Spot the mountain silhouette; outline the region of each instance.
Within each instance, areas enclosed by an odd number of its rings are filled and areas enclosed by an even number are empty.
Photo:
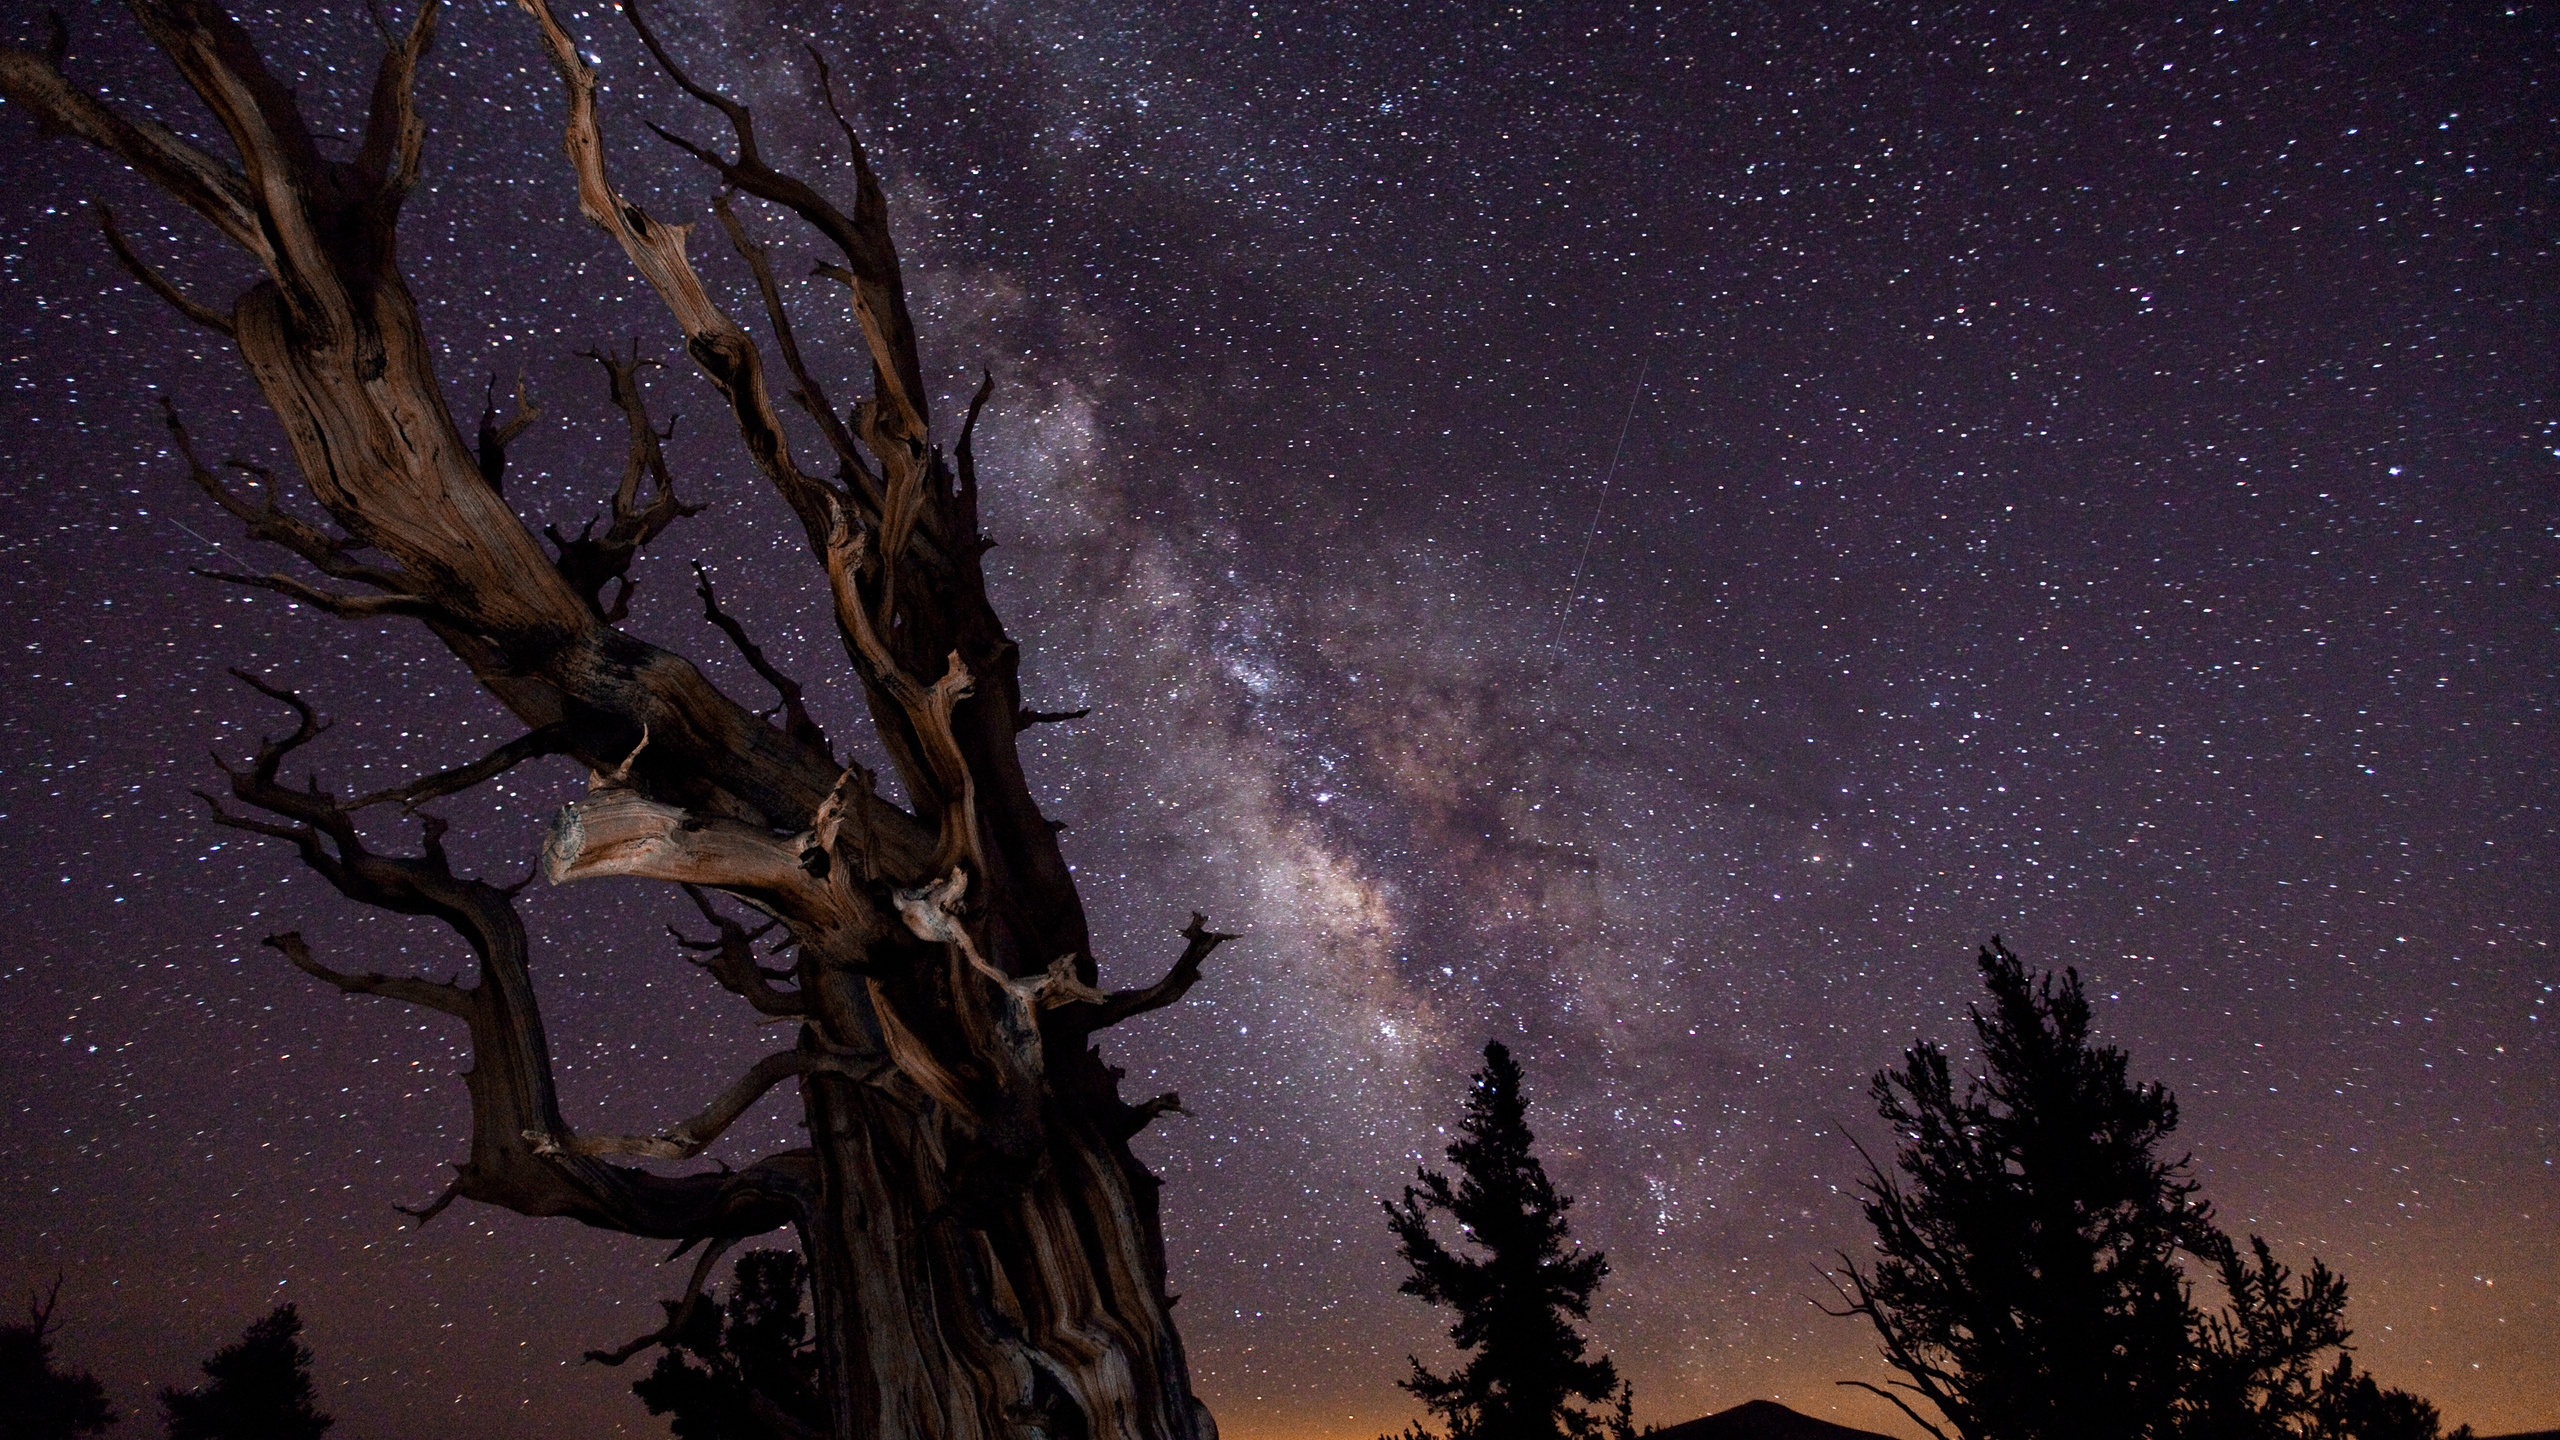
[[[1772,1400],[1755,1399],[1715,1414],[1651,1432],[1647,1440],[1894,1440],[1877,1432],[1853,1428],[1806,1416]]]

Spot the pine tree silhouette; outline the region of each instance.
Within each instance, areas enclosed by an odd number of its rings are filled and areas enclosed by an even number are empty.
[[[208,1382],[191,1391],[164,1389],[160,1396],[171,1440],[318,1440],[335,1422],[316,1409],[309,1368],[313,1353],[299,1341],[302,1325],[295,1306],[287,1303],[251,1325],[240,1341],[220,1351],[201,1365]]]
[[[2179,1114],[2166,1088],[2129,1082],[2125,1053],[2089,1042],[2090,1010],[2076,974],[2030,980],[2021,962],[1996,939],[1979,956],[1992,1007],[1971,1012],[1985,1070],[1958,1096],[1945,1051],[1933,1042],[1912,1047],[1901,1069],[1874,1077],[1877,1110],[1904,1140],[1896,1159],[1907,1185],[1871,1161],[1863,1207],[1880,1252],[1871,1275],[1844,1260],[1848,1310],[1873,1322],[1893,1366],[1969,1440],[2129,1440],[2161,1434],[2178,1401],[2190,1316],[2177,1254],[2210,1230],[2185,1159],[2162,1154]],[[1878,1390],[1927,1427],[1901,1396]]]
[[[2401,1389],[2381,1387],[2370,1375],[2356,1373],[2351,1357],[2341,1354],[2332,1369],[2324,1375],[2312,1405],[2309,1422],[2297,1432],[2311,1440],[2440,1440],[2441,1416],[2433,1404]],[[2472,1440],[2473,1428],[2466,1424],[2455,1430],[2447,1440]]]
[[[688,1313],[649,1374],[632,1387],[654,1415],[669,1415],[676,1440],[770,1440],[823,1426],[816,1353],[804,1304],[806,1277],[801,1258],[792,1251],[766,1250],[744,1253],[734,1266],[732,1297],[722,1306],[708,1297]]]
[[[99,1434],[117,1422],[101,1383],[88,1373],[55,1368],[49,1335],[60,1286],[59,1279],[41,1302],[30,1296],[28,1323],[0,1326],[0,1440],[66,1440]]]
[[[1874,1077],[1876,1108],[1901,1138],[1892,1175],[1871,1158],[1862,1207],[1877,1236],[1871,1272],[1842,1255],[1840,1314],[1868,1319],[1901,1378],[1890,1388],[1843,1381],[1885,1396],[1934,1436],[1948,1435],[1904,1397],[1923,1397],[1963,1440],[2438,1440],[2441,1422],[2431,1404],[2358,1375],[2344,1356],[2347,1283],[2319,1261],[2297,1278],[2253,1235],[2248,1258],[2215,1226],[2185,1157],[2168,1158],[2178,1107],[2165,1086],[2130,1082],[2125,1052],[2092,1043],[2090,1007],[2076,972],[2035,976],[1995,937],[1978,960],[1991,1004],[1970,1012],[1984,1070],[1958,1093],[1945,1051],[1933,1041],[1912,1047],[1900,1068]],[[2199,1309],[2179,1264],[2185,1255],[2217,1277],[2228,1304],[2219,1313]]]
[[[1415,1359],[1403,1386],[1442,1419],[1449,1440],[1548,1440],[1561,1436],[1632,1436],[1631,1395],[1608,1358],[1584,1359],[1587,1342],[1574,1323],[1588,1319],[1590,1296],[1608,1270],[1604,1254],[1569,1246],[1568,1197],[1557,1193],[1532,1150],[1519,1067],[1501,1043],[1491,1042],[1471,1087],[1458,1139],[1446,1151],[1460,1180],[1424,1169],[1399,1202],[1383,1201],[1401,1256],[1411,1269],[1400,1291],[1458,1312],[1449,1337],[1470,1359],[1450,1375],[1436,1375]],[[1447,1215],[1482,1258],[1448,1249],[1432,1229],[1434,1215]],[[1406,1431],[1406,1440],[1430,1440],[1419,1424]],[[1585,1409],[1575,1403],[1615,1402],[1603,1413]]]

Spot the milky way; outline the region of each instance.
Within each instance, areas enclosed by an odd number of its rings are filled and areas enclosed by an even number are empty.
[[[2228,1224],[2346,1273],[2362,1364],[2489,1431],[2560,1424],[2560,1170],[2552,826],[2560,462],[2551,15],[2532,5],[2392,22],[2340,7],[1496,7],[1057,3],[833,10],[804,0],[668,5],[659,22],[699,73],[752,99],[777,159],[849,183],[803,42],[831,54],[889,188],[945,439],[981,365],[1000,382],[981,431],[997,602],[1024,645],[1030,703],[1091,716],[1033,732],[1025,757],[1079,873],[1107,977],[1151,976],[1193,908],[1244,934],[1187,1003],[1115,1035],[1133,1093],[1177,1088],[1188,1106],[1140,1143],[1164,1174],[1177,1318],[1228,1435],[1369,1437],[1404,1423],[1403,1357],[1438,1353],[1435,1317],[1403,1297],[1377,1201],[1439,1152],[1477,1050],[1499,1036],[1525,1060],[1542,1152],[1614,1268],[1589,1327],[1665,1424],[1760,1395],[1875,1428],[1908,1429],[1837,1379],[1883,1379],[1868,1338],[1813,1306],[1835,1253],[1860,1249],[1853,1137],[1878,1146],[1865,1080],[1916,1038],[1959,1039],[1985,937],[2088,977],[2106,1036],[2179,1094],[2198,1171]],[[426,636],[329,620],[186,573],[274,566],[186,482],[158,416],[170,396],[209,453],[288,464],[237,363],[116,270],[84,208],[98,200],[193,294],[226,305],[249,271],[127,174],[0,106],[6,694],[0,805],[10,848],[0,1285],[64,1282],[62,1348],[134,1411],[272,1304],[299,1301],[342,1434],[399,1439],[665,1433],[585,1350],[644,1331],[682,1280],[641,1243],[483,1210],[402,1227],[465,1145],[457,1034],[389,1006],[323,995],[255,942],[294,927],[351,964],[449,973],[468,959],[441,929],[353,912],[281,850],[211,828],[189,794],[278,717],[223,673],[235,665],[303,687],[339,722],[311,762],[343,788],[456,763],[512,732]],[[595,514],[622,454],[591,348],[639,340],[685,495],[710,504],[644,556],[631,627],[766,703],[688,595],[696,558],[842,737],[860,714],[796,528],[751,478],[656,301],[575,212],[551,79],[518,12],[478,0],[453,11],[421,88],[432,157],[403,245],[458,415],[521,374],[541,411],[507,491],[531,524]],[[681,897],[595,885],[525,893],[569,1119],[622,1132],[668,1122],[770,1043],[664,940]],[[659,216],[702,217],[712,182],[641,125],[714,132],[601,8],[573,18],[602,68],[618,180]],[[311,109],[353,129],[376,45],[361,14],[294,4],[247,17]],[[580,777],[556,761],[449,804],[460,857],[511,878]],[[207,124],[115,9],[73,10],[71,75],[194,135]],[[850,322],[816,282],[788,286],[806,345],[856,354]],[[734,314],[758,310],[714,229],[693,247]],[[774,212],[743,206],[789,277],[818,257]],[[781,1096],[724,1153],[752,1156],[793,1133]]]

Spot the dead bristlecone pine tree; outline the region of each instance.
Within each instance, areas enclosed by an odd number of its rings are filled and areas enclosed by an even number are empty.
[[[1017,758],[1016,733],[1039,720],[1018,691],[1019,654],[986,597],[971,430],[993,382],[978,387],[947,460],[936,441],[882,192],[847,124],[855,184],[847,209],[764,159],[747,109],[691,77],[634,8],[622,12],[676,84],[726,119],[735,156],[679,141],[724,187],[773,203],[817,231],[863,338],[872,394],[840,409],[819,382],[832,368],[797,344],[762,249],[723,200],[717,218],[758,282],[783,380],[686,259],[687,228],[655,219],[613,187],[591,66],[546,0],[517,0],[555,69],[577,202],[671,310],[676,339],[723,401],[763,486],[796,518],[904,805],[882,798],[869,771],[838,759],[787,679],[703,585],[704,608],[780,698],[772,719],[715,688],[695,665],[626,631],[632,558],[685,516],[636,379],[640,355],[601,355],[610,403],[627,416],[628,452],[607,457],[609,525],[546,549],[500,495],[507,446],[531,418],[523,398],[467,436],[450,413],[394,239],[403,199],[420,178],[426,131],[412,88],[438,22],[433,0],[392,31],[352,144],[308,116],[243,26],[206,0],[131,0],[133,17],[210,110],[234,153],[219,154],[99,98],[127,76],[83,73],[58,18],[31,47],[0,51],[0,94],[49,129],[101,148],[198,215],[264,274],[224,306],[181,292],[99,217],[117,260],[187,320],[229,340],[280,422],[323,524],[203,461],[172,407],[168,427],[198,486],[247,530],[301,562],[271,574],[215,574],[344,619],[413,618],[522,723],[522,738],[391,791],[343,797],[288,771],[325,728],[292,675],[242,676],[289,725],[230,775],[214,821],[283,842],[349,900],[449,925],[477,962],[458,982],[356,972],[286,933],[267,943],[325,985],[444,1013],[469,1029],[472,1148],[428,1217],[456,1197],[696,1248],[690,1296],[736,1241],[790,1226],[809,1271],[825,1423],[788,1420],[780,1433],[928,1440],[1013,1436],[1210,1440],[1169,1308],[1156,1185],[1128,1142],[1176,1098],[1125,1103],[1090,1037],[1103,1028],[1178,1000],[1222,939],[1194,915],[1172,966],[1150,985],[1104,991],[1076,887]],[[798,1038],[719,1090],[699,1114],[657,1134],[578,1133],[562,1120],[513,889],[453,873],[434,816],[419,814],[414,854],[363,836],[538,755],[586,765],[588,789],[551,820],[540,871],[551,884],[618,875],[678,886],[711,932],[687,945],[748,1015],[795,1024]],[[802,1096],[809,1147],[673,1176],[616,1158],[692,1159],[764,1094],[789,1081]],[[811,470],[785,440],[774,389],[806,409],[827,450]]]

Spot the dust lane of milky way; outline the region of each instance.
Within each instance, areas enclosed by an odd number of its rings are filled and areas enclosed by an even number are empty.
[[[1375,1201],[1437,1151],[1486,1037],[1522,1055],[1544,1154],[1614,1267],[1590,1326],[1662,1423],[1763,1395],[1852,1424],[1908,1430],[1835,1379],[1883,1379],[1868,1339],[1810,1304],[1834,1251],[1861,1247],[1848,1133],[1876,1142],[1864,1080],[1917,1036],[1957,1039],[1985,937],[2088,976],[2106,1036],[2179,1093],[2199,1171],[2229,1223],[2348,1275],[2361,1364],[2488,1431],[2560,1424],[2560,1179],[2554,1176],[2554,504],[2553,28],[2549,6],[2447,7],[2428,20],[2258,4],[2074,7],[897,4],[855,11],[780,0],[663,7],[686,60],[752,99],[776,155],[844,181],[801,42],[833,54],[888,183],[943,416],[986,364],[1003,386],[981,431],[1000,595],[1043,709],[1094,708],[1027,752],[1084,882],[1107,972],[1150,974],[1191,908],[1247,933],[1190,999],[1111,1044],[1140,1093],[1178,1088],[1194,1115],[1157,1128],[1176,1288],[1204,1392],[1232,1436],[1367,1436],[1402,1425],[1404,1356],[1437,1354],[1437,1321],[1404,1298]],[[192,218],[17,112],[0,114],[7,591],[0,816],[10,847],[3,1284],[64,1280],[62,1349],[134,1411],[272,1304],[299,1301],[342,1433],[400,1439],[664,1433],[584,1350],[646,1330],[682,1280],[634,1243],[466,1208],[402,1229],[463,1143],[456,1036],[389,1007],[334,1001],[255,944],[289,926],[362,963],[446,973],[463,960],[436,929],[353,913],[272,847],[210,829],[187,793],[276,718],[222,673],[233,664],[305,687],[339,722],[314,763],[364,788],[470,756],[508,732],[495,706],[411,631],[327,621],[184,573],[272,565],[185,484],[155,410],[174,397],[208,452],[282,464],[280,438],[232,361],[118,271],[83,208],[97,199],[195,296],[224,303],[250,277]],[[643,558],[633,626],[760,695],[689,598],[694,558],[844,735],[856,714],[798,538],[731,449],[656,302],[575,213],[550,78],[512,7],[457,5],[421,87],[432,157],[403,245],[459,414],[521,373],[542,410],[508,491],[529,521],[582,522],[619,466],[618,421],[583,350],[640,339],[684,488],[712,505]],[[527,891],[571,1122],[629,1131],[684,1115],[757,1038],[662,938],[666,898],[603,888]],[[699,216],[709,184],[640,123],[713,130],[599,6],[576,18],[603,71],[617,174],[657,215]],[[376,42],[356,9],[293,3],[245,17],[308,102],[352,130]],[[207,123],[112,6],[71,7],[71,74],[193,135]],[[450,811],[470,864],[516,875],[577,775],[531,766]],[[805,344],[853,353],[825,294],[793,284]],[[737,314],[757,313],[731,257],[697,245]],[[788,276],[814,258],[752,208]],[[736,1151],[789,1135],[780,1096]]]

